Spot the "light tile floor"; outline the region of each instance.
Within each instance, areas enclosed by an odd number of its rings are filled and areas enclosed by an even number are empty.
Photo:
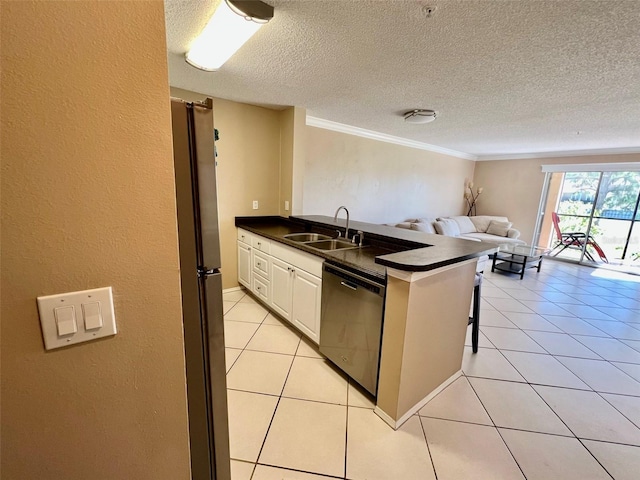
[[[395,432],[374,414],[372,399],[319,354],[315,346],[240,290],[224,294],[232,480],[413,479],[463,480],[468,479],[599,479],[636,480],[640,475],[640,278],[546,260],[540,273],[529,270],[522,281],[516,276],[486,272],[483,287],[479,352],[473,355],[467,334],[462,375]]]

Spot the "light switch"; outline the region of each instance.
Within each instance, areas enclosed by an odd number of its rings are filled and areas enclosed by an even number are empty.
[[[56,320],[56,324],[58,336],[62,336],[69,335],[73,334],[77,332],[77,326],[74,306],[65,306],[63,307],[58,307],[54,309],[54,313]]]
[[[102,328],[103,324],[102,317],[101,313],[100,302],[93,302],[91,303],[83,303],[82,306],[83,314],[84,318],[85,330],[90,330]]]
[[[45,349],[50,350],[117,334],[112,290],[111,286],[95,289],[38,297],[37,302]]]

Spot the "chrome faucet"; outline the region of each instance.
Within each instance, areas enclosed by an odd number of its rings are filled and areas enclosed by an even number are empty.
[[[345,237],[348,241],[349,235],[348,236],[349,230],[349,213],[348,209],[344,206],[340,206],[336,211],[334,217],[334,222],[338,221],[337,220],[338,215],[341,209],[343,209],[346,213],[346,220]]]
[[[358,237],[358,241],[357,245],[360,247],[364,246],[363,245],[364,236],[364,232],[360,230],[357,230],[357,233],[353,235],[352,242],[354,244],[356,244],[356,237]]]

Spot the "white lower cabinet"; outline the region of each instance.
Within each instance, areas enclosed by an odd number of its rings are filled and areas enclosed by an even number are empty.
[[[251,290],[252,289],[251,278],[251,247],[248,245],[238,240],[238,282],[247,288]]]
[[[251,291],[262,301],[269,305],[270,301],[270,282],[262,278],[258,275],[253,275],[253,282]]]
[[[279,315],[288,320],[314,342],[319,344],[321,291],[322,279],[277,258],[271,258],[271,306]]]
[[[271,281],[272,285],[271,306],[278,314],[287,320],[291,321],[291,315],[293,291],[293,275],[291,265],[276,258],[272,258],[271,263]]]
[[[288,321],[313,341],[319,343],[320,326],[321,282],[322,259],[316,256],[276,242],[271,243],[268,239],[243,231],[244,239],[251,241],[250,246],[243,242],[239,233],[238,240],[238,281],[275,312]]]
[[[310,274],[302,270],[295,270],[293,276],[292,313],[292,323],[316,343],[319,343],[320,325],[320,316],[321,294],[322,288],[321,279]]]

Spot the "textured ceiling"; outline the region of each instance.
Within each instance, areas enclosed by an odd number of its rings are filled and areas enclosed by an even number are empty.
[[[276,107],[295,105],[306,108],[311,116],[483,157],[565,151],[611,149],[640,152],[640,0],[466,0],[460,1],[266,0],[275,7],[275,16],[217,72],[202,72],[186,64],[183,56],[221,0],[165,0],[171,85],[227,99]],[[400,113],[413,108],[437,110],[437,121],[424,125],[405,124]],[[423,7],[427,5],[437,7],[431,18],[426,17]]]

